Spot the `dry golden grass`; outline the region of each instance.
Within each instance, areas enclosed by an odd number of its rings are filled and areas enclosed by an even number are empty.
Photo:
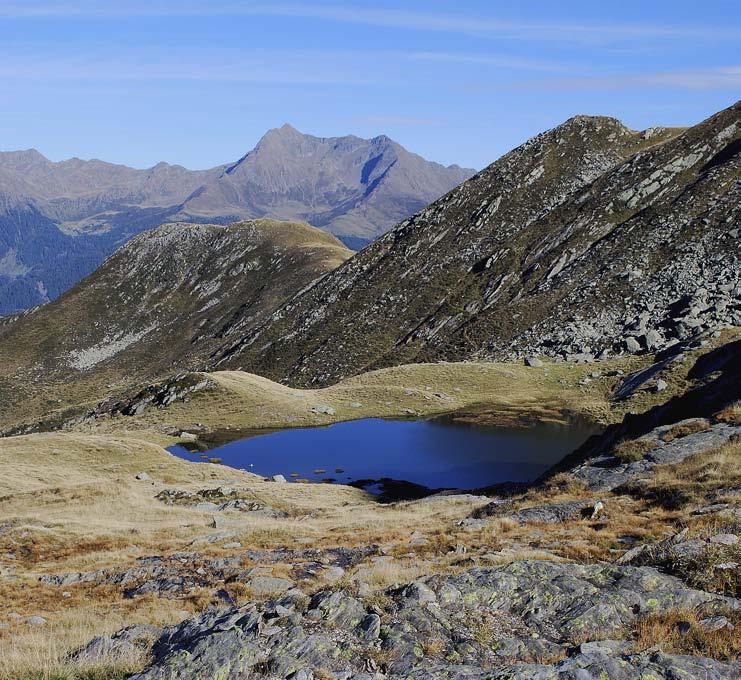
[[[721,660],[735,661],[741,653],[741,636],[738,632],[741,625],[741,613],[728,611],[725,615],[736,629],[724,628],[716,631],[708,630],[698,623],[706,616],[694,610],[672,610],[667,612],[645,616],[637,619],[633,632],[636,650],[640,651],[656,646],[660,647],[663,652],[671,654],[705,656]]]
[[[669,510],[677,510],[707,503],[711,497],[717,502],[722,502],[724,491],[738,488],[741,483],[741,469],[739,465],[741,458],[741,442],[732,441],[722,447],[691,456],[678,464],[657,467],[649,479],[628,488],[631,493]]]
[[[191,490],[227,485],[240,487],[251,498],[289,513],[286,519],[261,518],[234,511],[223,513],[236,540],[251,548],[366,546],[373,543],[407,543],[415,530],[430,534],[437,550],[448,551],[443,529],[468,515],[476,503],[453,498],[429,502],[383,505],[365,492],[350,487],[316,484],[274,484],[238,470],[206,463],[193,465],[169,454],[156,444],[131,436],[106,436],[75,433],[55,433],[0,439],[0,462],[8,474],[0,478],[0,512],[7,526],[0,536],[0,566],[13,567],[18,579],[1,583],[0,592],[0,622],[5,622],[9,613],[44,616],[49,623],[41,629],[13,630],[13,636],[0,633],[0,677],[71,678],[74,670],[63,663],[64,655],[96,635],[137,622],[170,622],[215,603],[214,589],[194,590],[178,599],[140,598],[125,601],[119,588],[86,583],[62,588],[40,584],[38,575],[109,568],[122,571],[134,565],[139,557],[194,549],[190,542],[218,531],[211,526],[213,513],[178,505],[167,505],[154,498],[162,489],[174,487]],[[404,560],[393,566],[374,565],[368,581],[380,591],[386,584],[408,581],[422,574],[414,560]],[[239,603],[253,598],[247,585],[217,584]],[[195,548],[209,558],[240,552],[204,542]],[[290,576],[290,565],[271,565],[275,576]],[[109,668],[111,677],[130,668],[130,660]],[[148,481],[134,479],[138,472],[147,472]],[[4,553],[14,553],[14,560],[3,559]],[[71,596],[61,597],[62,589]]]
[[[390,587],[413,581],[429,572],[429,565],[416,560],[409,560],[402,562],[395,560],[377,562],[357,568],[350,573],[348,579],[350,583],[361,581],[373,591],[383,591]]]
[[[504,563],[521,559],[561,559],[586,563],[613,560],[632,543],[659,540],[675,531],[677,513],[654,507],[642,500],[609,493],[601,496],[606,508],[596,519],[580,518],[554,524],[531,522],[521,524],[506,516],[492,518],[481,531],[464,534],[450,533],[451,539],[464,542],[474,551],[488,546],[492,550],[508,549],[496,563]],[[595,498],[593,493],[586,493],[581,485],[568,486],[564,476],[559,476],[551,486],[532,490],[514,500],[510,512],[536,505],[574,501]],[[511,545],[528,546],[526,550],[508,551]]]
[[[561,559],[587,563],[613,560],[633,543],[659,540],[675,532],[679,513],[666,510],[642,499],[609,492],[595,496],[595,491],[589,491],[582,482],[563,472],[548,479],[544,486],[533,488],[511,499],[502,516],[489,518],[488,522],[481,530],[474,532],[462,532],[455,529],[448,531],[449,542],[463,542],[473,551],[488,547],[492,550],[508,549],[497,564],[522,559]],[[579,517],[555,524],[534,522],[520,523],[510,516],[519,510],[534,506],[582,501],[592,502],[598,499],[604,503],[604,509],[597,518]],[[508,551],[511,545],[528,547],[513,554]]]
[[[317,680],[335,680],[335,674],[323,668],[314,668],[313,671],[314,678]]]
[[[597,420],[611,420],[608,395],[617,380],[608,378],[582,386],[577,383],[590,369],[584,366],[553,364],[538,370],[514,364],[474,363],[442,364],[409,365],[378,370],[345,380],[328,388],[313,390],[293,389],[252,374],[236,371],[224,371],[200,375],[211,380],[213,386],[193,394],[188,402],[177,402],[164,409],[148,409],[139,416],[105,419],[79,429],[101,433],[135,431],[136,435],[157,443],[166,444],[176,441],[163,434],[163,426],[188,431],[197,423],[223,436],[231,431],[236,438],[243,431],[289,427],[319,426],[347,420],[370,417],[400,418],[437,416],[457,412],[487,412],[487,423],[520,424],[524,422],[564,422],[572,415],[576,414]],[[315,405],[329,406],[334,414],[311,412]]]
[[[421,647],[424,657],[434,657],[440,655],[443,651],[445,647],[443,640],[439,638],[426,638],[421,643]]]
[[[165,424],[185,431],[199,421],[212,430],[321,424],[366,416],[399,417],[409,409],[421,415],[483,410],[507,423],[534,411],[537,418],[556,419],[566,413],[590,414],[608,420],[617,418],[606,399],[616,380],[594,381],[584,388],[577,382],[595,366],[548,365],[540,369],[498,364],[432,364],[400,367],[366,374],[320,391],[296,390],[248,374],[229,372],[211,374],[215,387],[167,409],[146,411],[141,417],[112,419],[82,428],[87,431],[33,435],[0,440],[0,513],[6,526],[0,536],[0,567],[15,567],[17,579],[0,587],[0,622],[13,610],[24,616],[40,614],[50,621],[43,629],[14,630],[13,638],[0,634],[0,677],[72,678],[75,670],[64,665],[63,655],[96,635],[136,622],[170,622],[214,603],[213,589],[194,590],[179,599],[123,599],[118,589],[92,585],[70,586],[70,598],[60,598],[60,589],[38,583],[39,574],[107,568],[127,569],[140,557],[194,549],[190,542],[213,533],[213,513],[179,505],[166,505],[154,498],[164,487],[194,490],[225,485],[242,487],[250,498],[288,513],[286,519],[273,519],[235,512],[223,513],[235,540],[251,548],[388,546],[393,562],[366,562],[351,570],[340,584],[355,588],[360,577],[372,590],[369,600],[384,606],[384,588],[435,572],[453,573],[473,564],[491,565],[526,559],[611,560],[626,548],[626,539],[651,542],[674,532],[683,514],[641,496],[634,498],[605,494],[606,514],[596,520],[577,520],[558,525],[521,525],[505,517],[494,519],[480,531],[468,532],[456,524],[485,502],[454,498],[383,505],[362,491],[344,486],[312,484],[275,484],[221,465],[188,463],[165,452],[160,445],[175,442],[163,433]],[[711,491],[740,484],[733,463],[740,450],[732,448],[687,461],[673,470],[658,470],[658,481],[692,490],[698,500]],[[592,495],[566,474],[551,478],[546,487],[517,497],[512,507],[587,498]],[[243,584],[219,584],[237,603],[251,599],[252,593]],[[236,554],[218,544],[199,543],[196,549],[208,558]],[[111,678],[134,667],[140,661],[129,660],[109,669]],[[310,413],[316,403],[333,407],[335,416]],[[413,532],[421,532],[428,539],[425,545],[410,546]],[[327,585],[318,575],[316,582],[301,583],[306,592]],[[466,556],[450,552],[458,543],[468,547]],[[273,575],[289,575],[286,567],[275,566]],[[150,480],[135,480],[137,472],[146,472]],[[12,563],[2,557],[7,551],[16,555]],[[696,518],[693,531],[708,519]],[[679,390],[683,379],[679,373],[674,384]],[[639,367],[641,360],[631,359],[630,367]]]
[[[735,425],[741,425],[741,402],[736,401],[720,411],[721,412],[716,413],[714,417],[717,421]]]
[[[543,486],[526,493],[525,498],[552,499],[558,497],[572,499],[576,499],[584,497],[591,493],[584,482],[575,478],[567,473],[559,473],[546,480]]]
[[[143,653],[109,658],[95,664],[74,664],[64,659],[70,652],[76,650],[98,635],[114,632],[122,627],[136,623],[152,623],[156,625],[168,625],[181,620],[185,614],[176,610],[172,603],[164,603],[153,598],[124,602],[114,605],[90,602],[86,605],[71,607],[51,617],[45,626],[31,627],[22,622],[14,624],[0,635],[0,678],[9,679],[69,680],[80,678],[122,678],[141,668],[148,658]]]

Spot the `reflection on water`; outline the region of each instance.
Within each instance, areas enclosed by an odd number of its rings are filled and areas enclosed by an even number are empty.
[[[376,419],[364,419],[318,428],[287,429],[248,437],[210,450],[207,455],[221,459],[221,463],[266,476],[282,474],[288,479],[346,483],[387,478],[402,480],[433,489],[444,488],[473,489],[504,482],[524,482],[533,480],[585,441],[595,430],[589,427],[542,424],[526,429],[508,429],[463,425],[445,421],[399,421]],[[199,455],[174,446],[170,451],[187,460],[199,460]]]

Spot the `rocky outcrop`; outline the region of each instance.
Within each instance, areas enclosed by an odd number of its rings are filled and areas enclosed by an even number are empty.
[[[608,426],[602,434],[591,438],[551,469],[544,477],[551,477],[560,472],[571,472],[581,465],[581,475],[588,483],[603,478],[608,485],[613,482],[617,485],[631,477],[653,469],[657,455],[661,458],[664,445],[662,435],[683,420],[695,421],[704,419],[707,425],[715,414],[741,400],[741,340],[732,340],[700,355],[686,373],[690,383],[685,391],[642,413],[627,413],[622,422]],[[690,455],[701,452],[706,444],[710,447],[718,444],[718,433],[727,441],[733,439],[738,426],[733,423],[716,423],[714,428],[705,428],[699,423],[697,437],[681,444],[681,438],[675,438],[674,445],[665,452],[684,452]],[[646,379],[653,380],[663,369],[665,360],[660,355],[657,363],[626,377],[612,397],[617,400],[629,397],[637,389],[642,389]],[[615,448],[623,441],[640,440],[646,445],[634,461],[623,460],[614,455]],[[686,360],[681,354],[674,356],[674,360]],[[632,462],[637,464],[628,470]]]
[[[228,487],[218,487],[211,489],[201,489],[197,491],[191,491],[173,488],[164,489],[157,494],[157,499],[169,505],[179,505],[204,510],[219,512],[230,510],[236,510],[242,512],[249,512],[252,517],[258,516],[276,518],[284,518],[288,516],[285,512],[278,510],[256,499],[254,492],[244,489]]]
[[[54,587],[66,587],[81,584],[118,587],[126,598],[148,593],[171,596],[185,593],[195,587],[207,587],[217,583],[239,582],[252,586],[255,578],[263,588],[266,584],[265,579],[272,576],[273,565],[290,565],[294,578],[302,578],[309,574],[322,573],[328,569],[343,570],[378,552],[376,545],[353,549],[337,548],[320,551],[315,549],[243,550],[228,556],[216,558],[207,557],[195,549],[200,544],[218,544],[223,547],[233,540],[235,532],[229,530],[213,532],[214,528],[221,528],[222,524],[236,529],[240,528],[239,520],[219,517],[211,531],[192,542],[194,549],[165,556],[153,555],[139,558],[134,566],[123,570],[105,569],[83,572],[71,572],[43,575],[38,579],[41,584]],[[245,568],[245,561],[257,563],[262,566]]]
[[[658,137],[632,132],[613,119],[578,117],[525,143],[432,205],[408,219],[325,278],[283,305],[259,328],[246,332],[235,325],[227,349],[216,356],[215,366],[241,366],[279,380],[302,385],[323,385],[370,368],[421,361],[544,356],[557,360],[591,361],[596,357],[659,351],[703,332],[741,323],[739,267],[739,147],[741,104],[737,104],[685,131],[664,132]]]
[[[475,511],[471,516],[476,519],[491,517],[503,517],[519,523],[532,523],[555,524],[568,521],[573,519],[597,517],[604,507],[601,501],[587,500],[578,500],[527,507],[514,511],[509,509],[508,504],[495,501]]]
[[[73,663],[83,665],[89,665],[102,664],[134,658],[138,655],[146,653],[153,642],[161,633],[161,629],[148,625],[134,625],[123,629],[111,635],[105,635],[96,637],[83,647],[70,655],[68,660]]]
[[[648,476],[656,466],[677,464],[693,455],[720,447],[741,434],[741,427],[722,423],[716,423],[705,430],[666,442],[662,439],[663,435],[678,424],[657,427],[642,439],[649,443],[648,450],[635,461],[623,462],[609,452],[592,458],[569,472],[576,479],[583,482],[590,490],[599,491],[613,490],[632,481]]]
[[[178,677],[240,677],[254,672],[277,678],[372,678],[377,672],[391,678],[598,678],[606,676],[626,679],[650,672],[656,678],[693,677],[698,671],[711,678],[730,677],[740,670],[739,665],[702,658],[673,656],[652,652],[631,654],[626,643],[610,642],[610,636],[620,633],[643,615],[672,608],[701,608],[710,614],[738,609],[739,602],[687,588],[680,581],[651,569],[600,565],[585,566],[528,561],[493,569],[474,569],[455,576],[436,576],[416,581],[388,592],[387,606],[370,605],[342,590],[324,590],[310,598],[294,588],[275,601],[220,611],[211,611],[163,631],[153,646],[153,664],[134,679],[151,680]]]

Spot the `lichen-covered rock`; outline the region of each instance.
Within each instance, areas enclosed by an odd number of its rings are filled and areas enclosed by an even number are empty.
[[[709,659],[648,654],[629,655],[629,645],[618,638],[641,615],[676,609],[701,608],[710,617],[739,607],[739,602],[689,588],[679,580],[645,567],[561,564],[547,561],[525,561],[491,569],[473,569],[460,574],[428,577],[387,592],[388,603],[381,608],[340,590],[321,591],[310,600],[296,590],[288,591],[280,600],[205,614],[165,630],[153,647],[153,664],[134,678],[140,680],[201,677],[238,678],[260,673],[275,678],[311,677],[315,670],[340,678],[360,678],[378,671],[391,678],[589,678],[686,677],[701,671],[711,678],[732,677],[738,666]],[[572,652],[574,644],[584,643],[577,654]],[[608,637],[612,641],[588,643]]]
[[[580,500],[555,503],[524,508],[514,511],[508,509],[507,505],[494,502],[474,511],[471,516],[478,519],[489,517],[504,517],[522,523],[534,522],[536,523],[555,524],[578,518],[587,518],[591,517],[598,501],[590,500]]]

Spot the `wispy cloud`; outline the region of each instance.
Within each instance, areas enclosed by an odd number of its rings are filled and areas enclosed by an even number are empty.
[[[598,75],[555,77],[540,79],[530,79],[509,84],[509,87],[528,89],[599,91],[609,91],[635,89],[660,88],[687,90],[738,90],[741,86],[741,66],[732,66],[713,69],[639,74],[613,75]],[[494,85],[472,85],[465,89],[476,90],[486,88],[501,88],[504,84],[498,83]]]
[[[578,66],[572,63],[564,63],[551,59],[533,59],[504,54],[461,53],[449,52],[411,52],[403,56],[411,61],[435,63],[447,63],[477,66],[486,66],[498,68],[541,71],[546,72],[572,72],[582,70]]]
[[[0,45],[0,78],[108,81],[200,81],[290,85],[334,85],[357,86],[381,84],[387,87],[404,86],[413,71],[416,81],[441,82],[440,64],[465,64],[485,70],[489,68],[548,73],[574,74],[580,72],[574,66],[545,61],[525,60],[505,55],[484,55],[444,52],[416,52],[316,49],[284,49],[217,47],[184,48],[128,47],[112,50],[109,45],[99,46],[92,44],[66,51],[23,41],[8,45]]]
[[[306,3],[213,1],[208,3],[191,0],[177,2],[162,0],[111,2],[86,0],[50,2],[40,2],[32,0],[0,0],[0,17],[34,19],[68,17],[79,18],[137,16],[266,16],[309,19],[420,31],[439,32],[531,40],[546,40],[565,43],[599,43],[641,39],[671,39],[734,40],[741,38],[741,30],[723,26],[699,25],[588,23],[535,22],[511,21],[479,16],[463,16],[377,7],[367,8],[344,5]]]
[[[85,50],[68,54],[58,54],[50,51],[26,50],[20,55],[14,50],[0,47],[0,78],[37,79],[79,81],[195,81],[290,85],[341,85],[360,86],[374,84],[373,70],[359,68],[357,59],[363,57],[362,53],[318,50],[286,50],[219,48],[200,49],[196,52],[188,49],[126,49],[114,52],[89,48]]]

